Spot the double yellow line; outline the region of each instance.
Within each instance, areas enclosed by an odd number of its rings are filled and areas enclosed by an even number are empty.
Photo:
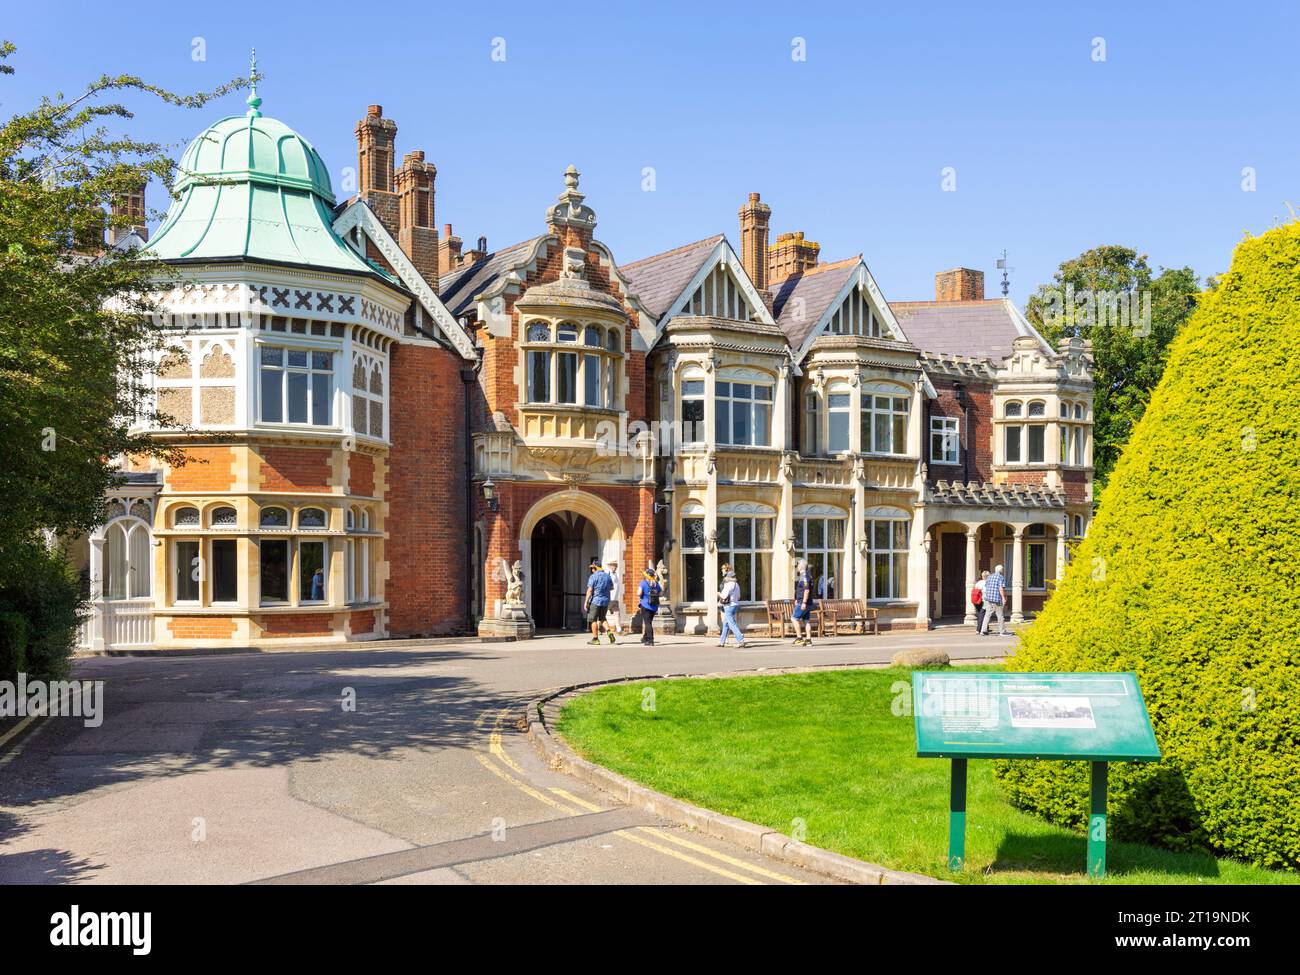
[[[611,834],[735,882],[747,885],[762,885],[764,880],[793,885],[804,885],[804,881],[744,861],[675,835],[670,831],[655,827],[630,827]],[[603,812],[605,808],[580,798],[565,790],[549,787],[545,792],[523,781],[524,771],[502,748],[501,724],[509,714],[509,709],[501,709],[496,712],[487,740],[488,752],[477,751],[476,757],[485,768],[531,797],[567,816],[579,815],[583,812]],[[477,720],[480,727],[493,712],[485,711]]]

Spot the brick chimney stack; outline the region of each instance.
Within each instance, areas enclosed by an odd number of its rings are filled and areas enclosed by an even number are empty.
[[[394,189],[394,156],[397,127],[395,121],[383,117],[383,108],[379,105],[370,105],[365,118],[357,123],[355,130],[358,151],[359,197],[368,204],[391,234],[396,238],[399,227],[398,201]]]
[[[476,245],[473,249],[466,251],[462,260],[462,265],[467,266],[475,264],[484,259],[488,256],[487,241],[486,236],[480,236],[477,241]]]
[[[146,182],[141,182],[138,186],[114,197],[111,203],[110,210],[113,218],[129,220],[129,225],[109,227],[109,244],[114,245],[135,231],[143,240],[148,241],[148,229],[146,225],[145,200]]]
[[[440,275],[444,275],[456,269],[461,264],[461,256],[462,240],[458,237],[454,236],[451,223],[444,224],[443,232],[438,251],[438,265]]]
[[[436,167],[425,159],[425,152],[418,150],[406,153],[401,167],[396,174],[395,187],[398,198],[399,227],[397,237],[398,243],[416,268],[436,292],[438,286],[439,264],[438,236],[434,218]]]
[[[739,210],[742,265],[755,287],[761,292],[768,287],[768,247],[771,207],[761,202],[759,193],[751,192],[747,202]]]
[[[982,271],[965,268],[955,268],[935,274],[935,300],[940,302],[953,301],[976,301],[984,299],[984,275]]]
[[[802,231],[781,234],[768,250],[768,286],[775,286],[791,276],[815,268],[818,264],[820,245],[815,242],[806,240]]]

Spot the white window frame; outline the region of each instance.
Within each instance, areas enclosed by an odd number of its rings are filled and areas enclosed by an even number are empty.
[[[898,392],[864,390],[862,394],[862,452],[891,457],[906,455],[908,451],[908,433],[911,411],[911,398]],[[876,441],[876,417],[888,417],[889,445],[883,448]],[[896,420],[902,419],[901,432],[896,434]],[[887,400],[888,408],[882,408],[877,400]],[[901,400],[903,407],[897,406]]]
[[[716,443],[728,446],[749,446],[766,447],[770,446],[775,397],[775,386],[769,382],[747,378],[722,378],[715,380],[714,406]],[[734,437],[734,422],[737,406],[747,410],[749,417],[749,441],[736,441]],[[761,442],[757,435],[758,426],[755,419],[760,407],[766,407],[766,421]],[[734,391],[737,385],[750,387],[750,394],[746,396],[737,396]],[[759,389],[767,391],[767,399],[760,398],[758,394]],[[722,425],[723,407],[726,403],[726,423]],[[720,425],[726,437],[718,436]]]
[[[961,463],[960,428],[960,419],[956,417],[937,415],[931,415],[930,420],[929,443],[929,462],[939,464],[956,465]],[[935,455],[935,440],[937,434],[943,445],[951,448],[950,453]]]
[[[865,526],[867,545],[868,598],[872,601],[907,600],[911,528],[911,517],[872,516],[866,519]],[[889,568],[890,589],[895,588],[893,584],[897,579],[899,591],[882,595],[877,592],[876,566],[878,557],[886,557]],[[876,528],[878,524],[888,524],[888,544],[882,547],[877,543]],[[898,544],[897,525],[902,525],[903,542]]]
[[[723,563],[730,563],[735,570],[737,554],[749,556],[752,566],[749,578],[749,591],[745,593],[742,581],[741,602],[761,602],[771,598],[772,579],[771,575],[775,536],[775,515],[768,513],[736,512],[718,516],[718,530],[717,544],[719,573]],[[750,521],[750,545],[740,549],[734,545],[735,522]],[[759,544],[760,522],[766,522],[769,545],[765,546]],[[757,568],[763,564],[761,581]],[[715,580],[720,589],[722,579]]]
[[[256,347],[256,394],[258,423],[273,426],[336,428],[335,405],[335,394],[338,388],[336,354],[338,349],[313,345],[283,344],[276,342],[257,342]],[[307,417],[305,421],[289,420],[289,379],[290,374],[307,375],[306,409]],[[265,418],[265,391],[263,376],[266,371],[279,372],[280,402],[281,416],[279,420]],[[317,376],[328,376],[327,413],[325,423],[317,422],[313,414],[314,392]],[[303,366],[290,366],[288,359],[291,353],[305,353],[307,365]],[[264,353],[273,351],[281,352],[281,361],[279,365],[263,363]],[[329,368],[316,367],[315,355],[328,356]]]

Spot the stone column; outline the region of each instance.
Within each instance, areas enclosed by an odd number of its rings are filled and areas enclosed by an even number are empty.
[[[978,583],[979,577],[977,549],[979,525],[967,524],[966,541],[966,577],[965,610],[964,623],[972,625],[976,622],[976,615],[974,606],[970,603],[970,593]]]
[[[1020,623],[1024,621],[1023,608],[1023,602],[1025,567],[1024,525],[1016,525],[1012,527],[1014,532],[1011,604],[1011,623]]]
[[[793,534],[793,511],[794,503],[793,486],[794,470],[792,456],[784,454],[779,462],[778,477],[781,495],[773,542],[773,553],[771,599],[793,598],[794,557],[786,544]]]
[[[89,599],[92,612],[90,634],[90,649],[99,652],[105,651],[105,611],[103,587],[104,574],[103,565],[105,539],[91,537],[89,548]]]
[[[925,550],[924,541],[928,533],[924,508],[919,508],[914,512],[909,549],[908,596],[917,602],[916,622],[919,628],[928,630],[930,626],[930,601],[929,554]]]
[[[716,367],[706,367],[705,390],[705,414],[707,454],[705,512],[704,524],[705,536],[704,591],[706,606],[705,622],[709,633],[713,633],[719,630],[718,616],[719,556],[714,540],[718,530],[718,496],[716,458]]]

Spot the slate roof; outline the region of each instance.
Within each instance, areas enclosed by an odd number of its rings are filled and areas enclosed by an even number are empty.
[[[773,316],[786,334],[793,349],[799,350],[829,306],[855,271],[861,259],[860,255],[841,261],[823,264],[785,279],[780,284],[768,289],[773,298]]]
[[[628,282],[629,290],[640,299],[643,308],[657,320],[662,316],[690,282],[714,248],[725,238],[719,234],[711,237],[627,264],[620,265],[619,269]]]
[[[497,251],[472,265],[462,268],[439,277],[439,297],[454,317],[459,318],[473,302],[475,296],[483,292],[504,273],[514,266],[522,262],[541,237],[539,236]]]
[[[998,365],[1011,354],[1013,341],[1021,335],[1036,336],[1046,351],[1052,351],[1045,341],[1024,320],[1009,299],[996,298],[970,301],[934,301],[890,302],[891,309],[911,343],[924,351],[988,359]]]

